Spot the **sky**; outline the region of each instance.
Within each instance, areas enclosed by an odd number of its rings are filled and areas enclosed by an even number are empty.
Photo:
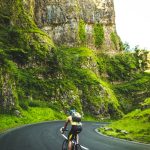
[[[150,0],[114,0],[115,9],[116,19],[116,26],[117,32],[124,44],[126,42],[133,48],[138,45],[139,47],[140,48],[148,50],[150,50]]]

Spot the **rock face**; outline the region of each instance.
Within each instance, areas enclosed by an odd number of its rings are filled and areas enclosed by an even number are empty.
[[[0,112],[4,110],[9,111],[15,110],[13,114],[19,116],[19,113],[16,108],[18,107],[25,108],[29,100],[40,100],[47,101],[52,108],[57,108],[57,110],[67,110],[71,106],[87,113],[95,115],[98,117],[117,117],[121,116],[118,100],[116,99],[115,95],[108,85],[100,79],[98,63],[98,59],[93,49],[103,50],[108,52],[119,49],[117,35],[115,31],[114,12],[113,1],[111,0],[59,0],[10,0],[0,0],[0,63],[2,71],[0,69]]]
[[[12,84],[10,78],[9,74],[5,74],[5,76],[1,76],[1,80],[0,81],[1,81],[0,88],[0,108],[4,108],[0,110],[2,111],[0,112],[8,112],[14,108],[15,108],[16,99],[13,93],[15,88],[14,88],[15,86],[13,82]]]
[[[117,36],[115,28],[115,16],[113,0],[43,0],[35,0],[34,4],[34,15],[36,24],[51,36],[53,40],[57,45],[75,46],[84,45],[94,49],[99,48],[105,49],[103,50],[108,51],[115,50],[119,49],[119,41],[116,42],[115,47],[110,34],[115,33]],[[103,25],[104,35],[104,39],[102,45],[95,45],[94,26],[96,24],[101,24]],[[82,41],[81,37],[80,28],[80,22],[82,21],[84,25],[83,28],[85,36],[85,37]]]

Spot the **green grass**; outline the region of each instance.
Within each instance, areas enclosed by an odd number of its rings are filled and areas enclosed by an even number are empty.
[[[83,118],[83,121],[100,121],[100,119],[96,118],[97,117],[90,115],[92,114],[85,114]]]
[[[120,101],[120,103],[122,107],[124,112],[127,113],[130,111],[140,107],[140,103],[145,101],[144,100],[149,96],[150,96],[150,73],[142,73],[134,75],[134,78],[128,82],[123,83],[115,85],[114,84],[114,89],[117,96]]]
[[[13,115],[1,114],[0,115],[0,132],[4,131],[8,129],[24,125],[25,124],[37,123],[40,122],[54,120],[61,120],[66,118],[65,114],[61,112],[57,112],[53,110],[50,108],[44,108],[36,107],[32,108],[30,107],[29,106],[28,111],[22,110],[22,112],[21,117],[17,117]]]
[[[150,98],[146,98],[148,99],[145,99],[144,103],[142,103],[142,106],[149,105],[150,105]]]
[[[101,132],[108,135],[120,138],[131,140],[147,143],[150,143],[150,108],[142,110],[141,109],[137,109],[128,114],[124,116],[121,120],[114,122],[108,126],[111,130],[107,131],[103,128],[100,129]],[[127,131],[127,134],[125,134],[117,131],[119,130],[123,130]]]
[[[15,115],[4,114],[0,114],[0,132],[2,132],[9,129],[22,126],[28,124],[37,123],[46,121],[57,120],[64,120],[66,119],[66,115],[62,112],[59,112],[54,110],[50,108],[48,108],[42,107],[44,108],[38,107],[28,107],[28,110],[21,110],[21,117],[13,116]],[[100,121],[99,119],[95,117],[90,114],[85,114],[83,118],[81,119],[84,121]]]

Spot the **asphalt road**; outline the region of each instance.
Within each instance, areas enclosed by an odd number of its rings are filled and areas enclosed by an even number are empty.
[[[46,122],[37,124],[29,125],[19,128],[11,130],[2,134],[0,134],[0,150],[61,150],[61,146],[64,139],[64,138],[60,133],[60,128],[63,126],[64,122],[60,121],[57,121],[53,122]],[[95,128],[104,125],[100,123],[88,122],[84,122],[83,125],[83,130],[81,134],[80,132],[80,144],[89,149],[90,150],[150,150],[150,145],[141,144],[117,139],[104,136],[99,134],[95,132]]]

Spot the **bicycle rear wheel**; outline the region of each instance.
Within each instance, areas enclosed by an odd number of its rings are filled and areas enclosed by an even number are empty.
[[[75,150],[82,150],[81,146],[78,144],[75,145]]]
[[[62,150],[68,150],[68,140],[65,139],[63,142],[62,146]]]

